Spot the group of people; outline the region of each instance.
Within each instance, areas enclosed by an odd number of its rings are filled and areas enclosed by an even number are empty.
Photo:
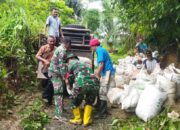
[[[68,121],[73,124],[81,124],[83,121],[83,125],[86,126],[90,124],[92,120],[91,121],[92,105],[96,97],[98,97],[98,105],[97,107],[98,113],[94,118],[104,118],[107,113],[107,95],[108,89],[115,86],[115,82],[114,77],[115,71],[109,55],[107,51],[101,46],[98,39],[91,39],[90,44],[92,51],[96,52],[97,55],[98,69],[96,74],[94,74],[92,68],[84,62],[79,60],[77,56],[71,52],[69,50],[71,46],[71,40],[65,37],[61,45],[56,48],[55,46],[56,38],[52,36],[48,36],[48,41],[47,39],[48,44],[42,46],[36,55],[36,57],[39,61],[43,63],[42,71],[46,77],[46,81],[45,88],[43,94],[43,99],[51,105],[53,97],[54,95],[55,107],[55,118],[63,122],[67,121],[63,114],[64,107],[63,98],[63,92],[64,87],[63,86],[65,82],[67,86],[71,91],[71,106],[74,117],[75,118]],[[80,105],[82,102],[84,98],[86,102],[84,109],[84,116],[82,121],[80,110]]]
[[[64,37],[63,33],[61,29],[61,23],[58,17],[58,13],[57,9],[53,8],[51,16],[47,17],[46,24],[44,31],[46,32],[48,26],[48,35],[47,44],[42,46],[36,54],[36,58],[41,62],[43,66],[41,71],[44,75],[46,79],[43,79],[43,84],[44,89],[42,97],[44,101],[51,105],[54,97],[55,105],[55,118],[62,122],[66,122],[68,120],[63,116],[64,104],[64,93],[65,85],[71,92],[71,107],[74,118],[69,120],[70,123],[75,124],[82,124],[87,127],[92,121],[92,109],[95,99],[99,99],[97,101],[96,109],[98,112],[94,118],[104,118],[108,115],[107,106],[107,93],[109,89],[116,86],[114,76],[115,78],[115,70],[113,66],[112,62],[108,53],[101,45],[99,39],[91,39],[90,44],[92,52],[96,52],[98,68],[95,74],[93,71],[85,62],[80,61],[78,57],[70,51],[71,43],[71,39],[67,37]],[[141,40],[136,47],[138,54],[142,53],[147,55],[147,60],[144,61],[145,67],[149,73],[152,72],[158,61],[152,57],[152,53],[147,47]],[[83,119],[81,116],[80,105],[84,99],[86,102],[84,109]],[[60,36],[62,40],[60,46]]]
[[[41,71],[47,79],[43,79],[43,84],[44,89],[42,97],[45,102],[49,105],[52,105],[53,97],[55,102],[55,118],[62,122],[66,122],[67,120],[63,114],[64,106],[64,96],[63,98],[65,86],[71,91],[71,107],[74,118],[69,120],[70,123],[75,124],[82,124],[87,127],[92,121],[92,109],[95,99],[97,99],[96,109],[99,113],[93,118],[105,118],[107,114],[107,96],[108,89],[115,86],[115,82],[114,78],[115,70],[111,61],[110,57],[108,53],[101,45],[99,39],[91,39],[90,44],[92,51],[96,52],[97,56],[98,70],[94,74],[92,68],[84,62],[79,60],[77,56],[70,51],[71,43],[71,39],[67,37],[64,37],[63,33],[61,30],[61,23],[57,15],[58,13],[57,9],[53,8],[51,16],[46,19],[45,33],[48,27],[48,35],[47,44],[42,46],[36,54],[36,58],[41,62],[43,66]],[[81,117],[80,106],[83,100],[85,100],[85,104],[83,118]],[[62,40],[59,46],[60,40],[60,35]]]

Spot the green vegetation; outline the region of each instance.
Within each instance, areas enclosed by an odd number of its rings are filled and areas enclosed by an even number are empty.
[[[100,15],[98,11],[99,10],[93,9],[89,10],[86,10],[84,13],[83,19],[82,23],[88,28],[91,29],[92,32],[95,32],[100,25]]]
[[[140,36],[144,36],[146,41],[147,42],[148,42],[150,46],[159,46],[160,50],[165,48],[170,45],[168,44],[174,43],[178,44],[179,42],[180,37],[179,36],[180,30],[179,26],[180,22],[180,3],[176,0],[153,0],[150,2],[146,0],[142,1],[132,0],[116,0],[108,1],[110,0],[107,0],[103,1],[105,9],[104,13],[105,13],[108,18],[108,19],[105,23],[107,24],[110,18],[115,20],[116,25],[115,26],[116,30],[115,31],[113,31],[117,36],[118,31],[117,30],[119,30],[119,32],[127,32],[129,38],[133,39],[129,41],[127,37],[125,41],[120,43],[124,44],[129,45],[129,48],[133,47],[131,45],[136,43],[135,42],[136,38]],[[113,35],[112,31],[108,31],[108,36],[109,36]],[[112,20],[111,19],[109,25],[111,22],[112,24]],[[112,29],[113,28],[109,29],[107,30],[112,30]]]
[[[49,118],[45,112],[44,111],[43,104],[41,100],[39,99],[37,99],[30,108],[26,108],[21,114],[22,114],[22,119],[21,123],[23,127],[24,130],[41,130],[45,127],[43,126],[49,122]]]
[[[123,58],[127,56],[127,54],[125,50],[125,46],[117,47],[120,48],[116,51],[118,52],[115,52],[109,53],[112,61],[114,65],[115,64],[118,64],[118,59],[119,59]],[[107,50],[109,50],[109,48],[107,44],[103,43],[102,46]]]
[[[112,125],[112,130],[149,130],[147,129],[152,130],[178,130],[179,127],[180,129],[180,120],[178,119],[174,120],[170,118],[167,117],[167,113],[171,112],[169,111],[171,110],[166,109],[165,110],[155,117],[146,123],[141,120],[136,116],[131,116],[127,119],[120,119],[118,118],[114,119],[111,125]]]
[[[61,17],[62,23],[64,25],[75,22],[75,20],[71,17],[73,13],[73,10],[64,4],[66,3],[62,0],[55,2],[51,2],[48,0],[42,0],[44,1],[38,0],[5,0],[0,3],[0,62],[1,60],[0,67],[0,101],[6,103],[6,98],[10,97],[5,94],[9,94],[11,90],[18,92],[22,88],[26,88],[36,86],[36,75],[37,63],[35,57],[36,52],[39,48],[39,34],[43,31],[43,27],[45,23],[47,17],[50,13],[51,7],[55,7],[59,9],[59,13]],[[4,95],[1,97],[2,93]]]
[[[62,26],[66,26],[67,24],[82,23],[94,33],[101,41],[103,38],[103,46],[108,50],[108,45],[107,43],[112,42],[114,50],[110,54],[113,63],[118,63],[118,59],[123,58],[128,55],[133,55],[133,49],[136,43],[138,37],[143,36],[145,40],[152,48],[157,46],[160,51],[167,47],[172,43],[177,45],[174,50],[180,55],[180,25],[180,4],[178,0],[131,0],[102,0],[103,8],[104,8],[102,12],[94,9],[89,10],[83,9],[81,4],[76,0],[1,0],[0,3],[0,109],[6,110],[12,108],[14,105],[15,96],[21,89],[27,89],[31,87],[38,88],[36,77],[37,61],[35,55],[40,45],[40,37],[47,17],[50,13],[51,7],[56,7],[59,11],[60,17],[62,22]],[[164,130],[176,130],[176,128],[180,128],[179,121],[173,121],[166,116],[169,110],[165,110],[158,116],[146,123],[143,122],[136,117],[132,116],[126,120],[116,118],[112,124],[112,129],[115,130],[121,129],[126,130],[143,130],[148,128],[154,130],[161,128]],[[37,130],[42,129],[45,124],[49,122],[49,119],[43,109],[42,101],[38,100],[34,102],[32,107],[26,108],[22,114],[22,125],[25,130]],[[96,0],[88,0],[92,2]]]

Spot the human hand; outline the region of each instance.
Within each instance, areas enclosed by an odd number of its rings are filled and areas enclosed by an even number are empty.
[[[150,69],[149,71],[148,69],[147,72],[150,76],[151,72]]]
[[[62,35],[61,36],[64,40],[64,35]]]
[[[96,74],[96,76],[98,79],[99,81],[100,79],[100,75],[98,74]]]
[[[44,62],[45,67],[48,68],[50,64],[50,62],[46,60]]]
[[[67,85],[69,84],[68,79],[65,79],[66,86]]]

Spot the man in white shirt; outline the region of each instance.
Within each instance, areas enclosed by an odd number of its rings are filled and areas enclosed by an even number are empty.
[[[48,26],[48,36],[50,35],[55,37],[56,39],[56,46],[58,46],[60,41],[60,34],[63,39],[64,37],[64,36],[61,29],[61,22],[59,18],[58,17],[58,10],[56,8],[52,8],[52,11],[50,17],[49,15],[46,21],[46,25],[44,31],[45,34]]]
[[[144,62],[145,67],[148,73],[149,74],[150,74],[154,71],[156,67],[160,67],[159,64],[159,62],[156,58],[152,57],[152,51],[148,50],[147,49],[146,54],[147,58]]]

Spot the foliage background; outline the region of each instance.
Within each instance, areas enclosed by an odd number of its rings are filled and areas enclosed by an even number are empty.
[[[60,17],[63,25],[69,24],[74,22],[73,13],[73,9],[67,7],[64,0],[59,0],[55,2],[51,2],[48,0],[5,0],[0,2],[0,62],[0,79],[2,83],[0,83],[0,94],[5,93],[11,89],[17,91],[21,88],[25,87],[36,86],[37,82],[36,81],[36,77],[37,61],[34,56],[39,48],[39,35],[43,30],[47,16],[50,15],[50,11],[52,7],[56,7],[59,11]]]

